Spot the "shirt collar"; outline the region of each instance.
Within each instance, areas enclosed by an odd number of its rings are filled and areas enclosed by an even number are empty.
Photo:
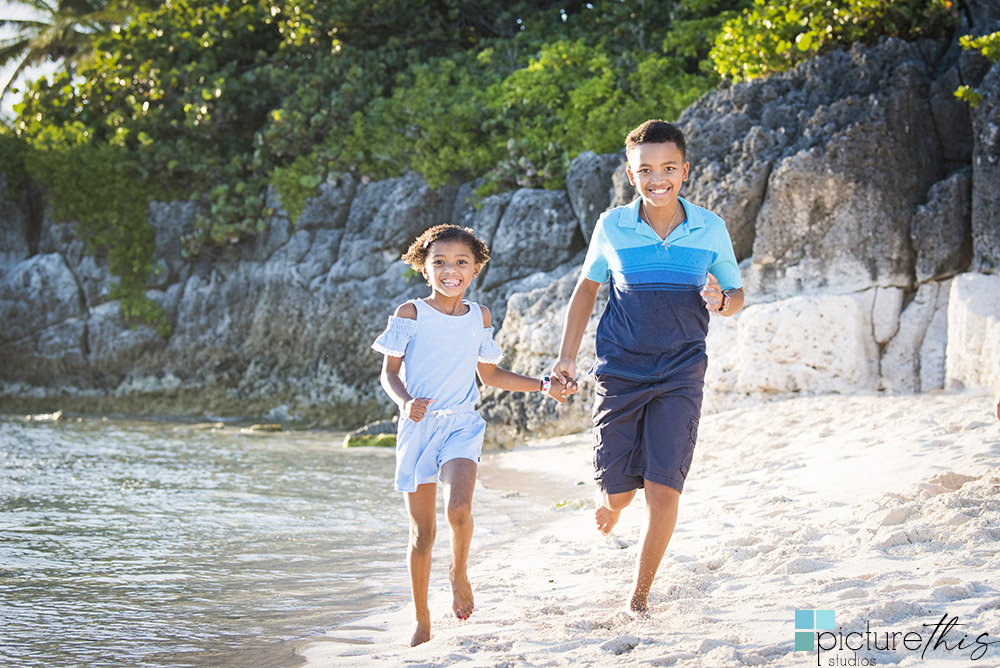
[[[648,229],[655,237],[655,232],[639,217],[640,206],[642,199],[638,197],[626,206],[623,215],[619,216],[618,225],[623,228],[640,229]],[[681,237],[691,230],[705,226],[705,221],[699,209],[681,197],[677,198],[684,207],[685,220],[679,228],[686,228]]]

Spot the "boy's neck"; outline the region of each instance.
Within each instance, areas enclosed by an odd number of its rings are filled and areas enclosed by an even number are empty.
[[[651,228],[660,236],[664,238],[684,220],[684,214],[683,207],[679,200],[675,200],[674,207],[670,208],[663,206],[660,207],[648,206],[644,200],[640,204],[640,215]]]

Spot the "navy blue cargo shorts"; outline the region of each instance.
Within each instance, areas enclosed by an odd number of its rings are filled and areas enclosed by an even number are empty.
[[[703,357],[684,366],[666,379],[649,382],[631,380],[602,375],[597,376],[593,417],[595,479],[602,491],[608,494],[623,493],[643,487],[645,479],[668,486],[681,492],[692,461],[700,416],[707,359]]]

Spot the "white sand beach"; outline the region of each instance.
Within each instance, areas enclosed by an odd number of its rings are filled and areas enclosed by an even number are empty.
[[[1000,625],[1000,425],[994,412],[994,396],[983,389],[904,396],[821,396],[764,404],[703,417],[695,459],[682,499],[679,523],[650,595],[651,616],[636,620],[624,614],[643,509],[640,495],[608,539],[594,531],[589,434],[538,441],[484,457],[474,507],[477,524],[471,563],[477,610],[467,622],[452,618],[446,571],[449,556],[446,526],[440,523],[430,598],[435,627],[431,641],[414,649],[407,646],[411,628],[410,608],[372,615],[331,631],[300,650],[311,668],[386,666],[742,666],[876,665],[917,666],[1000,666]],[[795,610],[834,610],[836,626],[818,644],[848,642],[823,652],[795,651]]]

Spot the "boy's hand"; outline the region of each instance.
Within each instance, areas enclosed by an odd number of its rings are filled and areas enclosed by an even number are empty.
[[[576,365],[575,360],[560,359],[553,366],[551,372],[551,377],[554,387],[556,380],[567,390],[563,394],[563,396],[574,393],[579,389],[575,380],[576,370]]]
[[[708,273],[706,283],[702,288],[700,293],[706,304],[706,308],[712,313],[719,313],[722,305],[723,295],[719,282],[713,274]]]
[[[428,405],[435,399],[424,397],[409,400],[404,405],[404,413],[407,418],[414,422],[419,422],[426,414]]]

